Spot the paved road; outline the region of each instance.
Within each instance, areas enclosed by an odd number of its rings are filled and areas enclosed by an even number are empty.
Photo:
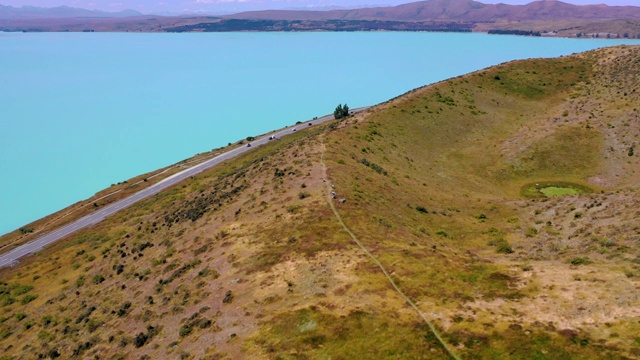
[[[278,138],[290,134],[299,128],[310,127],[309,123],[315,125],[335,119],[333,115],[328,115],[272,133],[251,142],[251,148],[244,145],[226,152],[204,162],[170,176],[126,198],[109,205],[93,213],[83,217],[71,223],[61,227],[30,242],[20,246],[0,256],[0,268],[16,264],[21,257],[40,251],[46,246],[79,230],[98,223],[117,212],[153,195],[190,177],[250,150],[254,147],[268,143],[271,136]],[[368,109],[369,106],[350,110],[355,113]]]

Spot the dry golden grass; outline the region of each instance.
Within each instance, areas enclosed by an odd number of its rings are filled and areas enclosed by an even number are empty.
[[[446,358],[450,356],[422,318],[395,289],[390,280],[442,334],[445,343],[461,358],[631,358],[639,356],[640,256],[638,219],[640,174],[637,148],[640,48],[617,47],[557,59],[519,61],[501,65],[413,91],[339,123],[311,128],[261,147],[138,204],[35,255],[16,268],[0,271],[0,351],[7,359],[26,359],[59,355],[63,358],[303,359],[308,358]],[[546,198],[524,198],[523,186],[568,182],[592,189],[592,193]],[[389,274],[389,279],[354,241],[351,233]],[[345,227],[337,219],[328,201],[332,201]]]

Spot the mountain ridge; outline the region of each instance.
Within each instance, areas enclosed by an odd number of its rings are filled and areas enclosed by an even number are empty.
[[[240,31],[468,31],[521,35],[571,37],[640,38],[640,6],[576,5],[550,0],[535,1],[525,5],[486,4],[472,0],[428,0],[387,7],[319,11],[287,10],[271,10],[247,12],[221,16],[186,15],[178,16],[166,16],[144,15],[134,12],[104,13],[78,9],[42,9],[30,12],[8,7],[0,7],[0,31],[87,31],[108,32],[112,31],[157,32],[217,32]]]
[[[592,20],[634,18],[640,18],[640,7],[630,6],[584,5],[573,5],[557,0],[541,0],[531,2],[525,5],[491,4],[486,4],[472,0],[428,0],[387,7],[380,7],[349,10],[336,10],[320,12],[306,11],[268,10],[242,13],[222,16],[226,18],[245,19],[282,20],[388,20],[411,21],[445,20],[452,21],[486,21],[509,20],[519,21],[530,20],[587,19]]]
[[[66,6],[61,6],[49,8],[30,6],[15,7],[0,5],[0,19],[48,19],[71,18],[117,18],[142,16],[142,13],[134,10],[125,10],[114,12],[107,12],[99,10],[90,10]]]

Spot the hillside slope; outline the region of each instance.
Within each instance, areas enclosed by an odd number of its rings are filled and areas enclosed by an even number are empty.
[[[582,5],[576,5],[554,0],[547,0],[533,1],[524,5],[494,4],[487,4],[471,0],[427,0],[386,7],[377,7],[348,10],[315,11],[277,10],[253,11],[224,16],[225,18],[244,19],[297,20],[382,20],[405,21],[468,21],[481,22],[502,20],[519,21],[534,20],[603,19],[635,19],[640,18],[640,7],[634,6]]]
[[[623,46],[554,59],[533,59],[507,63],[415,90],[348,119],[325,126],[312,127],[262,147],[139,204],[32,257],[18,267],[0,271],[0,350],[7,359],[58,358],[192,359],[389,358],[549,358],[636,358],[640,356],[640,229],[637,223],[640,206],[640,158],[637,146],[640,129],[640,48]]]

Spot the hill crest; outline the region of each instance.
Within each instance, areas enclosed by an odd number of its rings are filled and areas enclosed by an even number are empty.
[[[346,10],[318,11],[297,11],[275,10],[248,12],[224,16],[224,18],[245,19],[292,20],[371,20],[404,21],[430,21],[434,20],[447,21],[486,21],[509,20],[527,21],[534,20],[583,19],[591,20],[640,18],[640,7],[630,6],[584,5],[574,5],[555,0],[548,0],[534,1],[525,5],[487,4],[471,0],[428,0],[387,7],[381,7]]]
[[[72,18],[121,18],[126,17],[143,16],[140,12],[132,10],[124,10],[116,12],[108,12],[97,10],[90,10],[65,6],[61,6],[49,8],[29,6],[16,7],[0,5],[0,19],[9,19],[13,20],[22,19],[49,19]]]

